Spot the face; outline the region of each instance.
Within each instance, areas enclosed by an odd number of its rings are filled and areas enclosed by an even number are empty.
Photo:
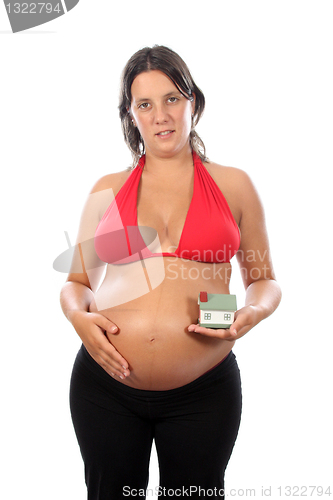
[[[191,129],[191,117],[194,112],[195,100],[191,101],[185,98],[169,78],[162,72],[154,69],[153,71],[141,73],[134,80],[131,88],[132,98],[130,112],[135,125],[137,126],[145,144],[146,154],[167,158],[174,156],[185,151],[190,153],[190,148],[189,137]]]

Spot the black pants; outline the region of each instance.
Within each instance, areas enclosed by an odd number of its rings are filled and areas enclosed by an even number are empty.
[[[150,391],[131,388],[113,379],[99,366],[82,346],[77,356],[72,373],[70,396],[72,418],[85,466],[85,477],[88,490],[88,500],[120,500],[126,498],[145,498],[142,493],[147,489],[150,452],[154,438],[157,452],[160,474],[159,498],[224,498],[224,473],[236,439],[240,422],[241,408],[241,388],[240,377],[235,355],[231,352],[222,363],[192,382],[179,388],[163,391]]]

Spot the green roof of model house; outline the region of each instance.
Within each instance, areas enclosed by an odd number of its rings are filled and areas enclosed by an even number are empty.
[[[200,293],[198,302],[201,310],[220,310],[235,311],[237,310],[236,297],[235,295],[225,294],[207,294],[208,302],[200,302]]]

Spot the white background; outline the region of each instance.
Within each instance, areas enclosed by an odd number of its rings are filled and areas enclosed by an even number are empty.
[[[283,291],[283,300],[276,313],[239,341],[234,348],[242,374],[244,408],[240,432],[226,473],[226,489],[253,488],[260,498],[262,485],[277,499],[280,486],[330,486],[332,494],[332,325],[330,321],[332,268],[330,228],[332,212],[332,86],[333,6],[331,1],[205,1],[179,2],[84,0],[63,17],[26,32],[12,34],[4,5],[0,4],[1,104],[0,112],[2,311],[1,359],[1,466],[0,496],[6,500],[31,498],[35,500],[82,500],[86,497],[81,457],[69,414],[68,391],[72,365],[81,341],[60,310],[58,296],[66,275],[53,271],[52,262],[67,246],[64,230],[74,242],[80,210],[93,183],[104,174],[125,169],[132,160],[122,138],[117,106],[120,73],[128,58],[144,45],[164,44],[177,51],[188,64],[196,82],[207,98],[206,110],[198,129],[212,161],[246,170],[253,179],[264,203],[276,274]],[[244,294],[235,262],[231,291],[242,305]],[[156,457],[152,455],[150,487],[158,485]]]

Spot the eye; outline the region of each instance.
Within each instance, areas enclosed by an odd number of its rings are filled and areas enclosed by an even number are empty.
[[[139,109],[145,110],[149,107],[149,103],[145,102],[144,102],[139,105],[138,106]]]
[[[168,102],[174,103],[178,101],[179,99],[176,97],[173,96],[168,98]]]

